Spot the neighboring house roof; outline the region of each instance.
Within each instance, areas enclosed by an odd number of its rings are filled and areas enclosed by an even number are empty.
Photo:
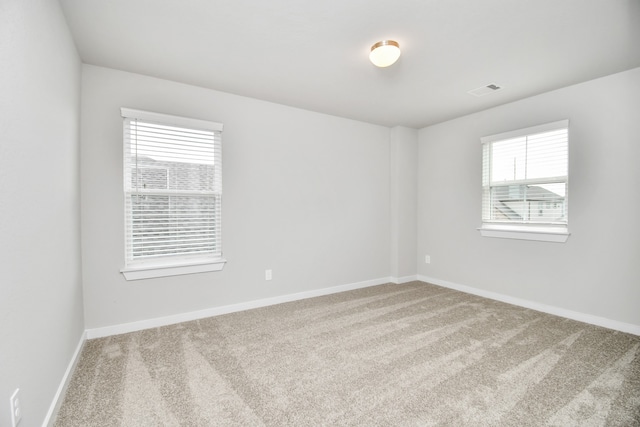
[[[524,201],[525,197],[524,190],[525,186],[517,185],[511,186],[492,187],[494,197],[498,200],[503,202],[518,201]],[[539,186],[531,185],[526,187],[527,190],[526,195],[526,201],[538,201],[559,202],[564,200],[564,197],[558,194]]]

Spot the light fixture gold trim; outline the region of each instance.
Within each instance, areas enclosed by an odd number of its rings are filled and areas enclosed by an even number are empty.
[[[372,46],[369,56],[371,62],[378,67],[386,67],[391,65],[397,61],[401,53],[399,43],[393,40],[384,40],[376,43]]]
[[[376,43],[371,47],[371,51],[372,51],[378,48],[378,47],[385,46],[389,45],[397,47],[399,49],[399,43],[393,40],[384,40]]]

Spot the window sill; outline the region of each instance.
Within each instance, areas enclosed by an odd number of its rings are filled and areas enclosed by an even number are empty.
[[[566,228],[524,227],[502,226],[483,226],[478,229],[483,237],[487,237],[513,239],[550,242],[559,243],[565,243],[570,235]]]
[[[142,264],[138,266],[132,266],[124,268],[121,271],[127,281],[172,276],[198,273],[218,271],[222,270],[226,262],[226,259],[217,259],[197,262],[193,262],[188,264],[174,264],[176,265],[164,264],[160,265],[156,264]]]

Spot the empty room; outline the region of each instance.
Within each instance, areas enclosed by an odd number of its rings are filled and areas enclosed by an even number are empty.
[[[57,426],[640,426],[640,0],[330,0],[319,2],[284,0],[0,0],[0,229],[3,278],[0,284],[0,427]]]

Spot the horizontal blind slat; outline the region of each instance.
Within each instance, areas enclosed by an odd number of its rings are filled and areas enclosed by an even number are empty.
[[[482,203],[482,222],[522,224],[566,224],[568,215],[567,193],[568,181],[568,126],[557,130],[557,121],[553,130],[543,131],[528,135],[516,135],[517,131],[507,133],[510,137],[503,139],[488,137],[483,139],[483,163],[482,180],[483,184]],[[536,128],[545,128],[544,124]]]
[[[217,130],[191,128],[130,118],[124,118],[124,164],[125,210],[127,227],[125,244],[128,262],[151,258],[173,256],[221,254],[221,132]],[[166,116],[149,113],[153,118]]]

